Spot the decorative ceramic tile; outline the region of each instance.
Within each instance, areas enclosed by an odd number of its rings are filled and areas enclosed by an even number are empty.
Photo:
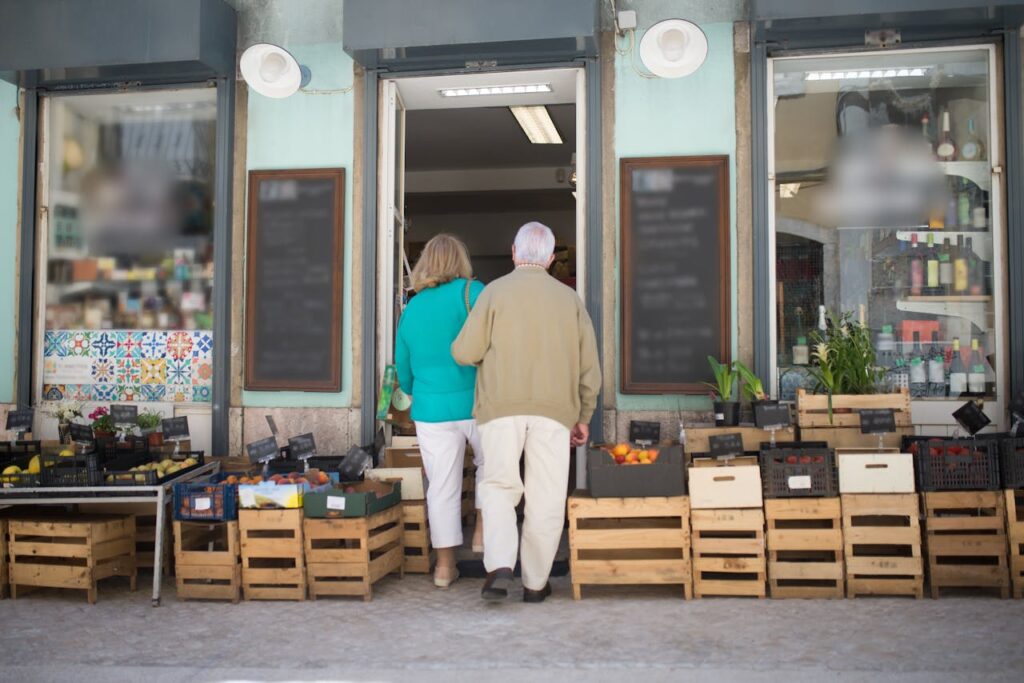
[[[126,384],[124,385],[118,385],[116,391],[118,401],[125,401],[127,402],[140,400],[140,386],[137,384]]]
[[[43,390],[43,399],[49,401],[61,401],[65,399],[65,385],[50,384],[52,385],[44,385]]]
[[[163,331],[148,331],[142,333],[142,339],[141,343],[142,353],[142,357],[151,359],[158,358],[165,358],[167,350],[167,333]]]
[[[168,358],[177,359],[185,359],[191,357],[193,342],[190,332],[178,331],[169,333],[167,337],[166,348],[166,353]]]
[[[180,402],[188,402],[192,400],[192,386],[176,385],[167,385],[166,389],[165,400],[167,401]]]
[[[117,361],[113,358],[98,358],[93,360],[92,369],[92,378],[94,383],[111,383],[116,381],[117,369]]]
[[[117,391],[118,385],[114,384],[93,384],[93,390],[94,400],[101,402],[112,401],[118,400],[118,393]]]
[[[195,402],[210,402],[212,399],[212,391],[210,386],[202,386],[192,386],[192,400]]]
[[[201,359],[208,359],[211,357],[213,341],[211,332],[207,331],[195,331],[191,333],[192,335],[192,354],[194,358]]]
[[[143,384],[164,384],[167,380],[167,361],[163,358],[144,358],[140,360],[140,382]]]
[[[193,360],[191,368],[192,382],[195,385],[206,385],[212,383],[213,373],[212,363],[209,361],[197,360]]]
[[[115,333],[107,331],[93,333],[91,341],[92,355],[95,358],[102,358],[113,357],[117,348],[117,343]]]
[[[120,331],[116,336],[117,349],[116,353],[117,357],[130,358],[140,358],[142,354],[141,342],[145,333],[132,331]]]
[[[190,358],[183,359],[169,359],[166,361],[167,365],[166,374],[168,384],[173,385],[184,385],[191,384],[192,378],[192,363]]]
[[[138,384],[140,381],[140,366],[141,360],[134,358],[122,358],[117,360],[117,366],[116,383],[120,385],[133,384]]]
[[[141,391],[141,400],[146,401],[164,401],[166,396],[166,385],[144,384],[140,387]]]
[[[65,400],[84,402],[93,400],[94,396],[94,384],[69,384],[65,386],[65,392],[64,396]]]
[[[67,354],[73,356],[83,356],[87,357],[91,355],[91,337],[92,333],[88,331],[76,331],[71,333],[67,342]]]
[[[68,332],[61,330],[47,330],[44,334],[44,357],[63,357],[67,356],[67,343],[69,336]]]

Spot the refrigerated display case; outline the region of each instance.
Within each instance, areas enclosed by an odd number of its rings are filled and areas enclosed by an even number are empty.
[[[997,427],[1005,423],[1005,256],[997,52],[992,45],[777,57],[769,60],[769,166],[772,266],[774,388],[778,397],[789,400],[800,387],[812,389],[814,381],[806,367],[808,339],[818,323],[820,308],[851,313],[871,330],[879,364],[886,369],[879,388],[907,386],[912,394],[913,421],[927,433],[947,433],[954,427],[952,412],[968,398],[983,398],[985,410]]]

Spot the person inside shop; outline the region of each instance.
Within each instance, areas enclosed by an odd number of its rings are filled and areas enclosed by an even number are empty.
[[[585,445],[602,380],[593,325],[577,293],[548,274],[556,242],[549,227],[533,221],[519,228],[513,247],[514,271],[485,287],[451,349],[459,364],[478,367],[474,410],[488,464],[478,490],[484,521],[484,563],[487,574],[481,596],[489,601],[507,598],[519,550],[524,602],[542,602],[551,592],[549,577],[563,529],[569,471],[570,445]],[[525,493],[526,503],[520,550],[516,508]],[[520,474],[520,460],[525,456],[525,483]]]
[[[395,357],[397,375],[401,390],[413,398],[411,410],[428,484],[426,495],[431,541],[437,555],[433,581],[438,588],[448,588],[458,577],[456,552],[463,542],[461,503],[464,459],[467,443],[472,447],[478,486],[483,475],[483,453],[476,423],[472,416],[476,368],[458,365],[451,356],[451,345],[484,287],[472,278],[472,269],[467,249],[461,241],[451,235],[439,234],[427,242],[411,274],[411,284],[416,293],[410,300],[399,321]],[[483,551],[483,517],[478,512],[472,543],[473,552]]]

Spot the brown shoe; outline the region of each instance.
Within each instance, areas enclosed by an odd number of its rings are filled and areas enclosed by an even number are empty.
[[[513,580],[513,570],[510,568],[500,568],[488,574],[481,592],[482,598],[486,600],[501,600],[506,598],[508,594],[508,589]]]
[[[549,595],[550,597],[552,590],[549,582],[541,590],[532,590],[524,587],[523,596],[523,603],[542,603]]]

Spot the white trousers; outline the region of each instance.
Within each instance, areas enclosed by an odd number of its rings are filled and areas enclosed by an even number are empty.
[[[484,563],[487,571],[514,567],[519,549],[523,587],[533,590],[542,590],[547,583],[564,526],[570,455],[570,432],[565,426],[549,418],[536,416],[512,416],[493,420],[479,426],[484,450],[487,455],[485,476],[479,486],[479,496],[484,522]],[[516,509],[525,492],[525,512],[520,549]],[[525,451],[525,482],[520,476],[520,459]]]
[[[472,446],[476,468],[476,482],[478,491],[483,475],[483,451],[475,419],[434,423],[416,422],[416,432],[428,484],[426,494],[427,510],[432,546],[437,548],[461,547],[463,540],[461,502],[465,451],[467,442]]]

